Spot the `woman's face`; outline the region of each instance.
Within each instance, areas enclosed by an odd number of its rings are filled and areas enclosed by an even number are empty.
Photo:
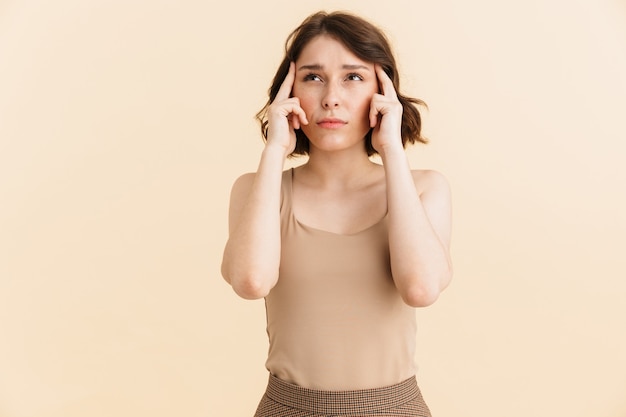
[[[312,40],[305,46],[296,62],[296,75],[291,95],[299,98],[301,107],[305,111],[309,124],[301,127],[311,142],[311,152],[315,148],[328,151],[345,149],[360,144],[369,130],[369,113],[372,96],[379,91],[378,81],[373,63],[361,60],[340,42],[327,35],[320,35]]]

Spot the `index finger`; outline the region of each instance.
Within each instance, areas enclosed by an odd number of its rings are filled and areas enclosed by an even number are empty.
[[[282,100],[287,99],[290,97],[295,78],[295,63],[291,61],[288,72],[276,95],[275,100]]]
[[[382,94],[386,96],[397,96],[393,82],[384,70],[380,64],[376,64],[375,68],[376,72],[381,88]]]

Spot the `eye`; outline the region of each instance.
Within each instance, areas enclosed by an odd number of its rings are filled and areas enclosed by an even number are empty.
[[[304,81],[322,81],[321,77],[318,75],[313,73],[309,73],[304,77]]]
[[[347,80],[352,81],[363,81],[363,77],[360,75],[356,73],[350,73],[346,78]]]

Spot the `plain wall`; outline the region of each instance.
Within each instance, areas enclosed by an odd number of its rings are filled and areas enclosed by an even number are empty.
[[[418,382],[435,416],[525,417],[529,416],[626,417],[626,172],[623,161],[626,154],[626,4],[619,0],[441,1],[286,1],[240,2],[81,0],[0,2],[0,417],[203,416],[251,416],[268,380],[264,364],[267,347],[263,301],[241,301],[221,278],[219,269],[226,231],[229,188],[238,174],[255,170],[262,144],[254,115],[266,100],[266,91],[282,56],[285,37],[305,17],[318,9],[354,11],[375,22],[388,33],[399,59],[403,90],[428,102],[423,128],[432,143],[407,150],[413,168],[438,169],[450,179],[454,200],[454,282],[435,305],[418,311]]]

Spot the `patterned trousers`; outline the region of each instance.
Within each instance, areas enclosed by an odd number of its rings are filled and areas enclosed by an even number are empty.
[[[381,388],[346,391],[326,391],[304,388],[281,380],[270,374],[266,392],[262,398],[256,412],[255,417],[358,417],[431,417],[430,411],[423,399],[415,378],[412,377],[398,384]]]

